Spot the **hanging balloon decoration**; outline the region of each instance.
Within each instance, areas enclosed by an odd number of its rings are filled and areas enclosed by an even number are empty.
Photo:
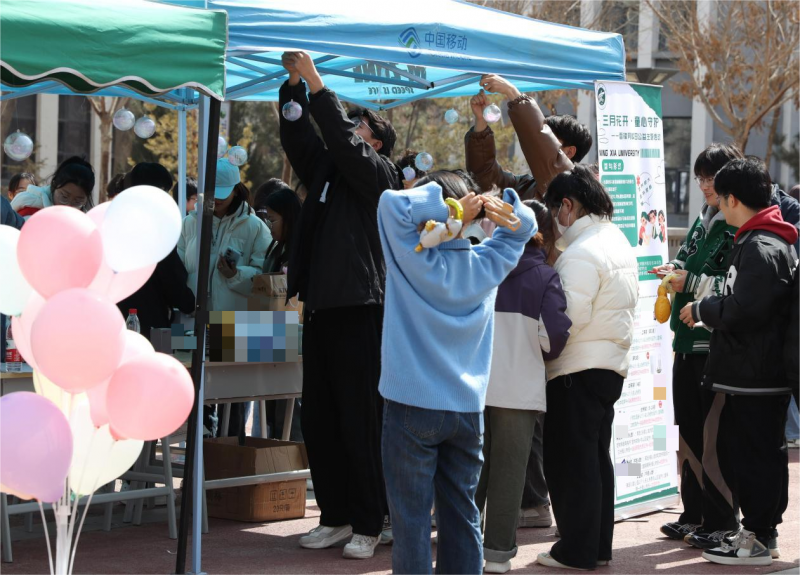
[[[285,119],[289,121],[295,121],[299,119],[302,115],[302,107],[297,103],[292,100],[284,105],[282,108],[282,114]]]
[[[147,116],[143,116],[136,121],[134,127],[134,131],[138,137],[146,139],[151,137],[155,132],[156,128],[156,124],[151,118]]]
[[[112,120],[114,127],[121,131],[127,131],[134,127],[136,120],[135,115],[129,109],[122,108],[115,113]]]
[[[402,169],[403,179],[406,181],[411,181],[415,179],[416,179],[416,172],[413,167],[408,166]]]
[[[457,110],[451,108],[445,112],[444,118],[447,124],[453,124],[457,123],[459,119],[459,115]]]
[[[428,172],[426,171],[430,171],[434,163],[433,158],[429,153],[425,152],[421,152],[416,156],[415,161],[415,165],[418,170]]]
[[[233,146],[228,152],[228,160],[232,165],[237,166],[241,166],[245,164],[248,159],[248,155],[246,149],[241,146]]]
[[[12,159],[16,161],[22,161],[30,157],[33,151],[33,142],[29,136],[18,130],[17,131],[9,135],[4,142],[3,147],[6,154]]]
[[[501,119],[502,114],[500,109],[496,104],[491,104],[483,109],[483,116],[486,122],[491,123],[495,123]]]
[[[224,137],[219,136],[218,141],[218,146],[217,155],[218,159],[223,158],[226,154],[228,150],[227,147],[227,143]]]

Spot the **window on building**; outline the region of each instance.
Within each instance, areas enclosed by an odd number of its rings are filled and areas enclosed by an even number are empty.
[[[59,96],[59,105],[58,146],[57,164],[72,156],[82,156],[89,160],[91,151],[91,106],[84,96]]]
[[[18,130],[28,135],[34,141],[34,153],[25,161],[20,162],[13,160],[4,153],[2,153],[1,181],[3,190],[7,189],[8,182],[13,175],[23,172],[35,172],[34,163],[36,158],[37,100],[37,95],[20,98],[10,101],[9,106],[13,103],[14,107],[9,113],[11,117],[6,130],[2,135],[3,140],[10,134]]]
[[[687,227],[689,222],[689,213],[688,215],[690,180],[692,176],[691,161],[691,118],[663,118],[665,158],[665,173],[668,223],[669,227]]]
[[[602,4],[598,22],[591,27],[594,29],[617,33],[622,35],[628,60],[632,59],[638,52],[639,6],[639,0],[604,0]]]

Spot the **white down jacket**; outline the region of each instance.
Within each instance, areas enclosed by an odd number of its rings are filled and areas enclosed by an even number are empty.
[[[560,356],[546,363],[548,381],[559,376],[591,369],[607,369],[626,377],[629,363],[628,354],[632,341],[634,312],[638,301],[638,267],[634,252],[625,236],[609,219],[592,215],[582,217],[569,227],[557,244],[564,249],[554,266],[560,277],[567,300],[567,314],[572,322],[569,339]]]
[[[245,201],[233,215],[228,215],[221,219],[213,216],[212,239],[209,274],[210,310],[217,311],[247,311],[247,300],[252,288],[252,278],[256,275],[261,274],[267,249],[272,239],[269,229],[251,210],[249,205]],[[178,253],[188,272],[187,285],[196,293],[199,242],[197,235],[197,210],[187,215],[183,222],[182,230],[178,245]],[[231,278],[227,278],[221,274],[217,268],[218,259],[229,247],[238,250],[242,255],[237,267],[237,273]]]

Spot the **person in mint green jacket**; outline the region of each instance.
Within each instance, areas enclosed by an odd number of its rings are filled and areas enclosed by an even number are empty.
[[[434,172],[408,190],[382,192],[378,208],[379,232],[387,268],[380,393],[385,400],[382,441],[383,467],[394,538],[392,565],[394,573],[432,573],[430,512],[434,498],[438,531],[436,573],[481,573],[484,568],[479,513],[474,498],[482,466],[483,414],[491,364],[497,287],[517,265],[528,241],[537,231],[535,216],[510,187],[503,194],[520,223],[513,229],[499,226],[492,236],[474,247],[460,232],[484,208],[490,220],[505,211],[494,199],[469,193],[464,180],[450,172]],[[421,231],[429,220],[443,223],[453,219],[453,237],[434,247],[417,250]]]
[[[709,351],[710,331],[701,327],[690,328],[679,319],[680,310],[687,304],[708,295],[720,295],[735,234],[737,228],[726,223],[724,215],[719,209],[719,198],[714,188],[714,175],[729,161],[743,156],[735,146],[714,143],[698,155],[694,167],[695,177],[705,198],[705,203],[674,260],[653,270],[660,275],[674,273],[679,275],[670,281],[674,291],[670,326],[674,333],[673,397],[675,422],[679,427],[680,439],[678,455],[681,483],[680,488],[684,509],[677,522],[666,523],[661,528],[662,533],[673,539],[684,539],[692,545],[705,548],[709,545],[719,546],[721,534],[737,528],[735,492],[726,478],[732,477],[724,450],[718,450],[716,442],[704,441],[704,437],[717,438],[725,396],[701,389],[701,380]]]

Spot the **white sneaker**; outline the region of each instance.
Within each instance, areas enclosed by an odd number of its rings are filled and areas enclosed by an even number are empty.
[[[790,448],[800,448],[800,439],[794,439],[790,440],[787,440],[787,447]]]
[[[503,574],[508,572],[511,568],[511,561],[509,560],[505,562],[495,562],[486,560],[484,570],[485,573]]]
[[[306,479],[306,483],[307,491],[314,491],[314,488],[313,483],[311,479]]]
[[[531,527],[546,528],[552,526],[552,516],[549,504],[526,509],[520,509],[518,523],[518,527],[524,528]]]
[[[335,527],[328,527],[320,524],[306,535],[300,538],[300,546],[309,549],[322,549],[327,548],[351,536],[352,534],[352,526],[346,525]]]
[[[551,567],[557,568],[588,571],[590,569],[585,569],[573,567],[566,565],[562,564],[551,556],[548,552],[538,553],[537,561],[539,564]]]
[[[373,557],[375,548],[377,547],[380,541],[380,536],[376,537],[354,534],[351,541],[344,547],[343,557],[351,559],[368,559]]]
[[[380,545],[389,545],[393,543],[393,534],[391,522],[389,516],[385,516],[382,531],[380,535]]]

